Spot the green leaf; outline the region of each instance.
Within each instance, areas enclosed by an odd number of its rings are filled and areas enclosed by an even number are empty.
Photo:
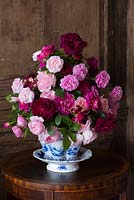
[[[106,117],[105,113],[101,112],[99,113],[99,117],[104,118]]]
[[[9,103],[11,100],[12,95],[10,94],[6,96],[5,98]]]
[[[58,89],[57,88],[55,92],[56,96],[62,97],[63,99],[64,95],[64,90]]]
[[[54,131],[53,131],[52,127],[48,127],[47,131],[49,135],[53,135]]]
[[[75,142],[76,142],[76,134],[71,132],[68,133],[68,134],[72,141]]]
[[[26,137],[31,133],[29,129],[27,128],[26,127],[24,134],[24,139]]]
[[[64,136],[63,139],[63,146],[65,151],[68,149],[71,144],[71,142],[67,136]]]
[[[55,123],[57,126],[61,124],[62,119],[62,115],[58,114],[55,119]]]
[[[76,123],[73,123],[73,126],[71,128],[72,131],[76,132],[80,129],[80,125]]]
[[[68,117],[70,116],[63,116],[62,119],[65,125],[67,125],[69,128],[72,124],[72,120]]]
[[[62,127],[61,129],[60,127],[60,131],[63,136],[66,136],[67,134],[66,128]]]
[[[75,97],[76,98],[80,96],[82,96],[82,95],[81,91],[77,90],[76,89],[73,93],[73,94]]]

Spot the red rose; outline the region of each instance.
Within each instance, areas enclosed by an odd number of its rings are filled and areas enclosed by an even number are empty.
[[[99,118],[97,119],[95,127],[94,126],[95,132],[99,133],[103,133],[107,132],[111,130],[115,127],[115,119],[111,116],[107,118]]]
[[[60,40],[60,47],[64,49],[64,52],[68,55],[75,55],[73,56],[80,55],[82,52],[84,47],[87,46],[87,42],[83,41],[80,36],[76,33],[66,33],[68,34],[61,35]]]
[[[53,118],[54,114],[55,116],[55,110],[56,112],[55,106],[52,100],[44,98],[38,98],[40,99],[36,99],[33,103],[32,110],[33,115],[37,116],[41,116],[42,117],[46,120],[48,120],[52,118]]]

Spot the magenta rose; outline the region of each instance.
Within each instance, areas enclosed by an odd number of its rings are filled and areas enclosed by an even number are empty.
[[[25,112],[29,112],[32,106],[32,103],[26,103],[28,104],[21,102],[18,103],[19,107],[19,110],[23,110]]]
[[[63,76],[65,77],[61,79],[60,82],[60,87],[65,90],[68,91],[72,91],[76,89],[78,87],[79,83],[78,79],[74,76],[72,75],[66,75],[68,76]]]
[[[88,70],[86,66],[84,65],[86,64],[81,63],[76,65],[73,67],[73,75],[77,77],[76,78],[80,81],[84,80],[86,77],[88,73]]]
[[[40,51],[38,55],[37,54],[37,58],[40,62],[41,61],[47,58],[49,55],[54,53],[55,49],[55,45],[51,44],[53,45],[49,44],[51,45],[46,45],[41,49],[41,53]]]
[[[52,118],[53,118],[54,114],[55,116],[56,109],[54,104],[52,100],[44,98],[39,97],[41,98],[37,99],[33,102],[32,111],[33,115],[38,116],[40,116],[44,118],[44,120],[48,120]]]
[[[110,78],[109,74],[104,70],[102,71],[96,76],[96,80],[95,80],[98,87],[99,88],[104,88],[108,85]]]
[[[121,87],[120,86],[116,86],[116,88],[115,86],[109,95],[111,100],[111,101],[115,102],[120,100],[122,97],[123,92]]]
[[[87,42],[83,41],[80,36],[76,33],[69,33],[62,35],[60,38],[60,47],[64,49],[64,52],[68,55],[78,55],[82,53],[84,47],[87,46]]]
[[[75,100],[73,95],[68,93],[65,93],[64,97],[62,98],[57,96],[55,99],[55,102],[57,110],[62,113],[68,115],[71,111],[72,107],[73,108]]]

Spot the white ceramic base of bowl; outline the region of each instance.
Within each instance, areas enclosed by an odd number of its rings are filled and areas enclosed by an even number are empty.
[[[47,170],[54,172],[63,173],[73,172],[78,170],[79,168],[79,162],[81,162],[90,158],[91,156],[92,158],[92,151],[88,149],[81,147],[79,152],[78,153],[77,158],[74,160],[64,160],[60,161],[48,159],[43,150],[42,152],[42,149],[38,149],[33,152],[33,156],[37,159],[43,162],[47,163],[47,167],[46,165]]]
[[[54,172],[63,173],[73,172],[78,170],[79,168],[79,164],[77,163],[61,164],[53,163],[48,163],[47,166],[47,170]]]

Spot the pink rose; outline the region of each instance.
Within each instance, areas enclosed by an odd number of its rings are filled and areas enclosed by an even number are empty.
[[[60,140],[61,140],[61,135],[57,128],[53,127],[53,131],[54,131],[53,135],[49,135],[47,131],[46,132],[44,135],[44,141],[47,143],[51,143],[56,142]]]
[[[54,100],[55,98],[55,91],[53,90],[51,90],[47,92],[44,92],[39,96],[43,98],[49,98],[47,99]]]
[[[38,60],[38,56],[41,52],[41,50],[38,51],[34,53],[33,53],[32,57],[33,61],[37,61]]]
[[[74,110],[77,111],[77,110],[81,112],[86,111],[88,108],[88,104],[86,99],[82,97],[78,97],[75,101]]]
[[[96,77],[96,81],[98,88],[104,88],[108,85],[110,78],[109,74],[104,70],[100,72]]]
[[[24,84],[22,80],[19,78],[18,78],[14,79],[14,80],[11,87],[14,94],[15,93],[20,93],[23,88]]]
[[[44,121],[45,120],[41,117],[36,116],[32,116],[31,118],[30,116],[30,123],[29,121],[28,126],[30,130],[33,134],[38,135],[44,132],[45,131],[45,127],[43,123]]]
[[[78,87],[79,83],[78,79],[73,75],[66,75],[68,76],[63,76],[65,77],[60,80],[61,82],[60,83],[60,87],[65,90],[68,91],[72,91],[76,89]]]
[[[78,132],[78,133],[82,133],[83,139],[83,144],[85,145],[90,143],[94,140],[96,139],[97,135],[92,131],[90,127],[91,123],[91,121],[89,120],[87,120],[86,124],[81,124],[81,128]]]
[[[106,98],[101,97],[100,99],[102,110],[103,112],[107,113],[109,108],[108,99]]]
[[[34,99],[34,92],[28,87],[24,88],[23,88],[19,94],[18,98],[20,102],[27,103],[25,104],[29,103],[32,103]]]
[[[27,126],[27,122],[23,116],[19,115],[17,118],[17,126],[22,127],[22,128]]]
[[[61,70],[63,67],[64,62],[63,59],[62,59],[58,56],[51,56],[46,62],[46,67],[49,71],[49,72],[53,73],[57,73],[57,72],[61,71]]]
[[[80,81],[84,80],[85,79],[87,74],[88,74],[88,70],[86,66],[84,65],[86,64],[81,63],[76,65],[73,67],[73,75],[77,77],[76,78]]]
[[[23,137],[23,132],[21,128],[18,126],[16,125],[12,127],[12,130],[16,137],[19,138]]]
[[[88,119],[86,122],[86,124],[81,124],[81,128],[78,132],[78,133],[82,133],[86,131],[88,129],[90,129],[91,122],[92,121]]]
[[[119,101],[122,97],[123,92],[121,87],[119,86],[115,86],[109,95],[111,100],[114,102]]]
[[[37,85],[40,92],[49,92],[47,91],[51,90],[51,88],[55,86],[56,82],[56,78],[54,74],[46,73],[48,72],[44,71],[42,72],[38,72],[37,79]]]

